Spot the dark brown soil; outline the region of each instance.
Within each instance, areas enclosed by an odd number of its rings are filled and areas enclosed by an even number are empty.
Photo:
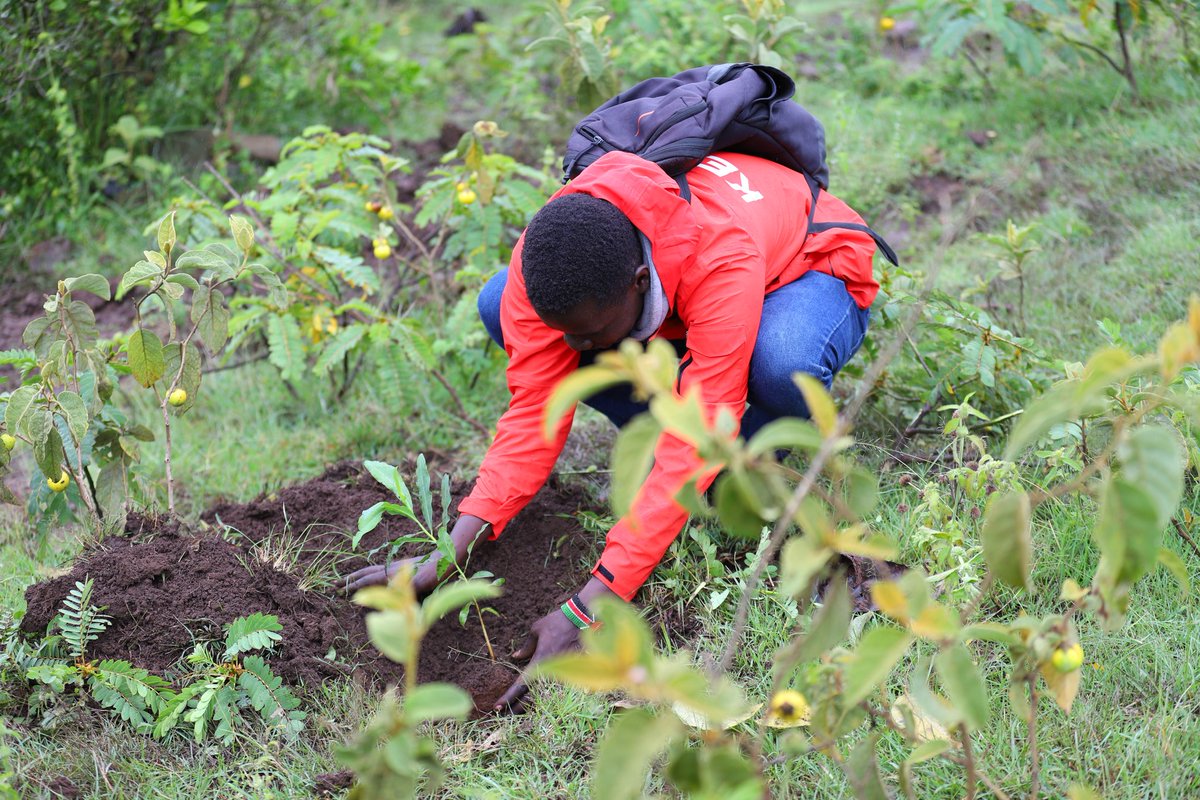
[[[312,480],[245,504],[220,504],[204,515],[210,530],[190,531],[133,517],[130,538],[112,538],[80,559],[69,574],[29,587],[22,629],[30,633],[44,631],[75,580],[94,579],[94,603],[106,606],[113,625],[92,644],[92,656],[125,659],[156,672],[179,672],[179,662],[198,641],[222,639],[221,625],[255,611],[277,615],[284,627],[283,641],[270,663],[292,685],[312,687],[328,677],[351,675],[375,685],[400,682],[403,670],[374,651],[366,636],[363,610],[329,585],[331,580],[368,563],[362,554],[407,530],[393,517],[363,539],[357,553],[347,553],[360,511],[390,495],[355,464],[343,464]],[[506,580],[505,595],[492,603],[499,615],[485,617],[497,660],[489,658],[479,624],[473,615],[462,628],[456,614],[436,625],[423,643],[419,676],[422,681],[452,681],[471,692],[479,709],[488,709],[518,674],[516,667],[505,660],[536,621],[584,583],[588,571],[580,558],[592,545],[571,517],[581,505],[581,497],[552,481],[509,526],[502,540],[479,545],[468,570],[486,569]],[[315,580],[327,588],[308,588]]]

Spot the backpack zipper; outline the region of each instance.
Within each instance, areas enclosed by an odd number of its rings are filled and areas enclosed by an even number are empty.
[[[702,101],[679,110],[670,115],[656,130],[652,136],[647,139],[641,149],[643,153],[667,130],[672,126],[684,120],[697,115],[703,111],[708,105],[706,101]]]

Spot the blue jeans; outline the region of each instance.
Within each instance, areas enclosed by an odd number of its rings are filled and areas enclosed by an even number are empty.
[[[800,392],[792,379],[792,373],[803,372],[818,378],[828,389],[834,377],[860,347],[869,324],[869,311],[858,307],[841,281],[823,273],[810,272],[764,297],[762,316],[749,370],[748,405],[741,427],[741,434],[748,439],[768,422],[786,416],[808,418],[809,412]],[[593,395],[585,404],[601,412],[619,427],[647,409],[647,404],[633,400],[630,385],[619,385]],[[503,336],[500,324],[500,302],[507,278],[505,267],[482,288],[478,301],[480,317],[491,338],[503,347]],[[595,354],[589,352],[581,354],[581,367],[593,363]],[[685,342],[672,342],[681,356],[686,349]]]

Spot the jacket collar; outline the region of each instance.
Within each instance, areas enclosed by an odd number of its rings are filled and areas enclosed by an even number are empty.
[[[676,308],[676,295],[682,273],[694,261],[700,237],[700,228],[690,204],[681,197],[678,184],[655,163],[629,153],[613,151],[601,157],[555,195],[560,196],[571,193],[584,193],[610,202],[626,215],[637,229],[650,241],[654,263],[671,308]]]

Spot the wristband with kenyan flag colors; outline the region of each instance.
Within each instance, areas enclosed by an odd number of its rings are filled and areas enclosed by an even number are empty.
[[[576,594],[560,606],[562,613],[580,630],[597,627],[599,623]]]

